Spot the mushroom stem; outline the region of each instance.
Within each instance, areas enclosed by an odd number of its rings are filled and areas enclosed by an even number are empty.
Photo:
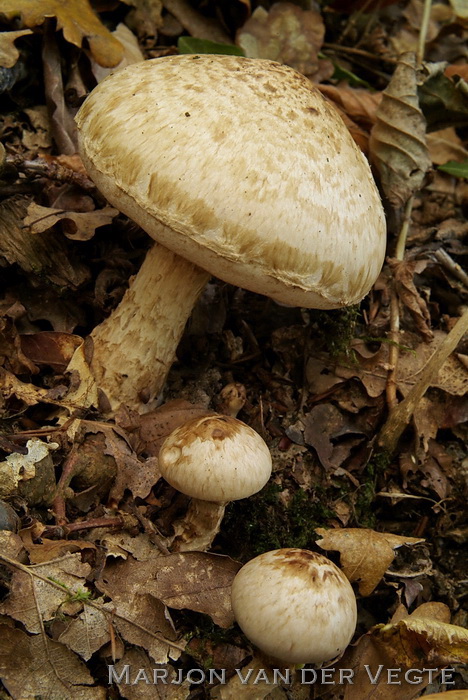
[[[92,332],[93,350],[91,369],[98,386],[106,395],[113,410],[123,403],[134,409],[151,408],[151,403],[162,389],[168,372],[174,360],[176,349],[196,300],[210,277],[208,273],[156,243],[149,251],[139,271],[132,281],[117,309]]]

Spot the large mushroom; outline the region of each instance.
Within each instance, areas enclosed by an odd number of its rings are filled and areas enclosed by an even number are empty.
[[[358,302],[370,290],[382,267],[386,240],[383,208],[367,161],[353,141],[339,115],[305,77],[286,66],[271,61],[212,55],[188,55],[160,58],[135,64],[108,77],[87,98],[77,115],[80,151],[88,172],[105,197],[161,244],[152,247],[116,311],[93,331],[94,351],[90,368],[114,409],[121,401],[138,409],[149,405],[162,388],[187,319],[210,274],[283,303],[311,308],[332,309]]]
[[[349,580],[335,564],[321,554],[297,548],[285,548],[264,553],[253,559],[241,568],[234,579],[232,586],[232,605],[235,619],[249,640],[269,655],[291,664],[313,663],[320,665],[342,654],[350,642],[355,630],[357,617],[356,599]]]

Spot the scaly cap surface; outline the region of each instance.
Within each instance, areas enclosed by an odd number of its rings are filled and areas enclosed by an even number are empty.
[[[352,139],[341,118],[309,80],[292,69],[271,61],[230,56],[182,55],[155,59],[135,64],[110,76],[95,88],[81,108],[76,118],[80,134],[80,150],[88,171],[105,197],[165,246],[226,281],[269,296],[281,302],[313,308],[333,308],[357,302],[368,292],[380,272],[384,257],[386,235],[383,208],[366,159]]]
[[[357,614],[354,592],[347,578],[335,564],[322,555],[306,550],[291,548],[285,548],[264,553],[250,561],[237,573],[232,586],[232,605],[236,620],[245,634],[255,645],[268,654],[289,663],[313,663],[318,664],[331,660],[343,652],[349,643],[355,630]]]

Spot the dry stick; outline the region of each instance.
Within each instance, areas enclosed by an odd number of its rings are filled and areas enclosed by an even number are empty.
[[[425,0],[423,8],[423,13],[419,35],[418,46],[416,56],[416,60],[418,65],[420,66],[424,58],[425,46],[429,24],[432,5],[432,0]]]
[[[434,252],[434,257],[448,270],[468,288],[468,275],[459,264],[455,262],[449,254],[442,248]]]
[[[393,342],[390,348],[389,355],[389,363],[391,368],[387,377],[386,390],[387,403],[390,411],[395,410],[397,404],[396,389],[397,389],[396,378],[399,350],[398,344],[399,336],[399,301],[395,289],[392,289],[390,311],[390,337]],[[414,193],[407,201],[404,212],[404,217],[396,247],[395,256],[397,260],[404,261],[405,249],[414,199]],[[431,8],[432,0],[424,0],[423,17],[419,34],[418,49],[416,59],[419,67],[424,57],[424,50],[427,34]]]
[[[403,431],[409,422],[416,407],[437,374],[443,364],[456,347],[468,329],[468,310],[466,310],[429,360],[421,372],[419,380],[412,388],[404,400],[393,410],[380,432],[378,438],[378,444],[381,449],[391,454],[394,450]]]
[[[338,52],[347,53],[353,55],[361,56],[367,59],[379,62],[383,61],[390,64],[396,64],[399,62],[395,59],[390,57],[383,57],[365,50],[353,47],[343,46],[333,43],[324,42],[322,46],[325,49],[329,49]]]
[[[156,633],[146,628],[142,625],[127,617],[118,613],[114,610],[109,610],[97,603],[88,599],[83,599],[82,602],[87,605],[112,618],[118,618],[132,625],[151,637],[161,641],[171,647],[183,652],[186,648],[166,638],[161,633]],[[0,553],[0,561],[20,571],[49,585],[63,593],[66,589],[58,583],[32,570],[28,567]],[[41,617],[39,622],[42,623]],[[70,591],[72,595],[74,591]]]
[[[392,342],[389,349],[389,361],[390,369],[387,376],[386,389],[386,394],[387,404],[390,410],[394,408],[397,404],[397,385],[396,381],[397,367],[399,355],[399,303],[398,296],[394,288],[391,292],[390,315],[390,339]],[[414,198],[412,195],[408,201],[405,207],[403,223],[399,235],[396,247],[395,256],[397,260],[403,261],[405,253],[405,248],[409,227]]]

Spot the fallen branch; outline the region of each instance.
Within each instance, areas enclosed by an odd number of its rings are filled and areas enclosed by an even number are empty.
[[[468,330],[468,309],[460,318],[442,343],[434,353],[421,372],[419,380],[412,388],[404,400],[392,410],[378,437],[378,445],[382,450],[392,454],[403,431],[408,424],[419,402],[434,379],[445,361],[455,349],[462,338]]]

